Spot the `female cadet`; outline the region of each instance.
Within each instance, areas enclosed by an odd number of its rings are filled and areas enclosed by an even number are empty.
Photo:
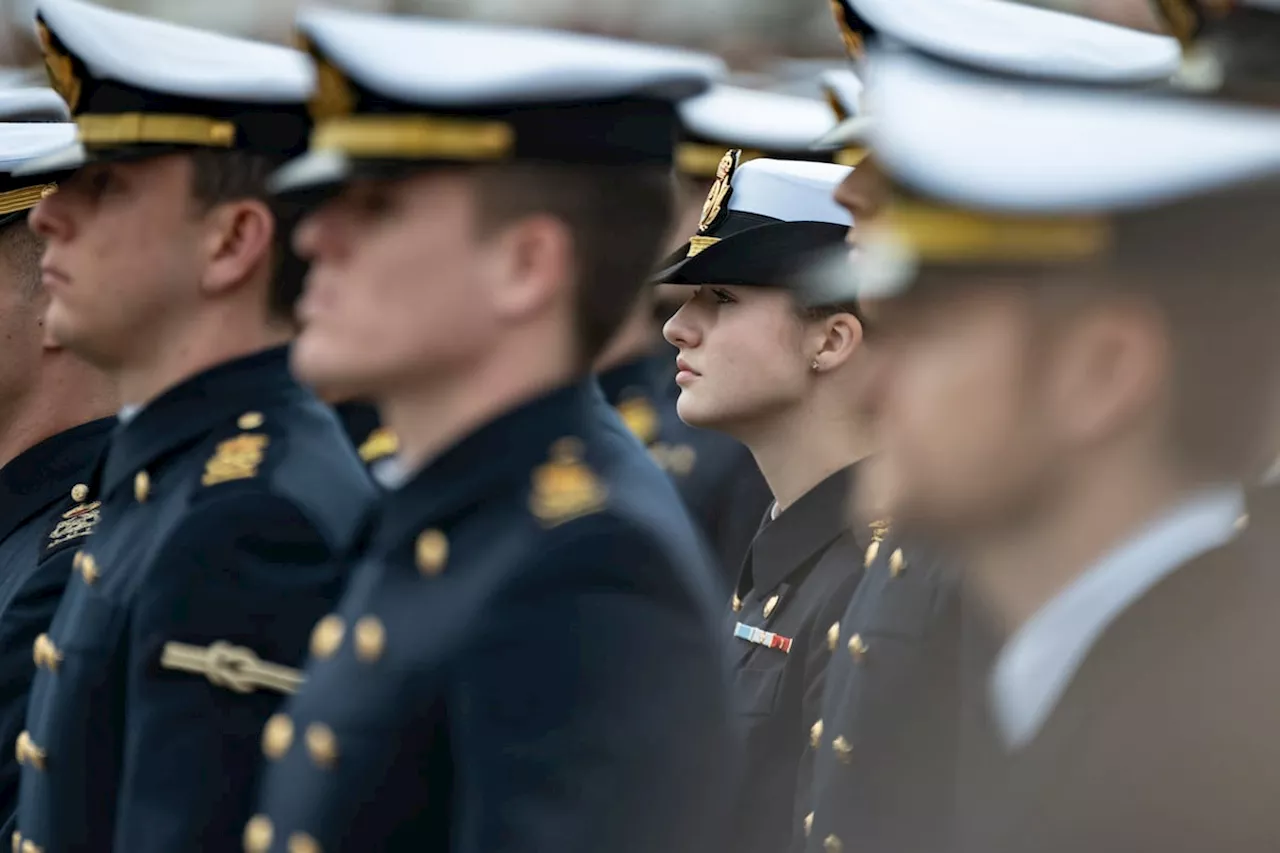
[[[794,841],[807,805],[813,752],[808,743],[819,718],[825,671],[830,655],[828,631],[843,612],[861,577],[864,554],[877,535],[871,525],[849,527],[843,507],[859,462],[869,451],[860,422],[856,392],[863,354],[863,326],[852,305],[808,309],[795,295],[800,280],[841,245],[852,218],[831,199],[835,187],[851,172],[847,166],[760,158],[738,167],[737,152],[730,151],[707,198],[699,231],[656,278],[663,283],[692,285],[696,290],[663,329],[667,340],[677,348],[678,415],[689,424],[728,433],[750,448],[775,498],[744,561],[727,614],[726,640],[732,644],[736,708],[746,733],[744,771],[731,827],[734,851],[781,851]]]

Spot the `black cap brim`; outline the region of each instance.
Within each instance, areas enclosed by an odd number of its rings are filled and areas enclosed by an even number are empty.
[[[669,257],[653,280],[654,284],[675,284],[692,285],[713,284],[747,286],[792,287],[805,272],[831,255],[832,251],[842,245],[848,230],[847,226],[825,222],[775,222],[738,232],[706,247],[690,258],[688,244]]]

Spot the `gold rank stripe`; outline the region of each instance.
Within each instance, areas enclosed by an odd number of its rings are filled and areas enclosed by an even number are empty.
[[[682,142],[676,147],[675,160],[677,171],[691,178],[708,179],[716,178],[720,163],[729,147],[720,145],[694,142]],[[865,148],[847,147],[831,153],[831,162],[841,165],[851,166],[856,165],[866,157],[868,152]],[[739,164],[770,156],[766,152],[754,149],[741,149]]]
[[[1085,215],[1053,217],[1000,215],[917,202],[896,201],[870,227],[869,244],[881,238],[903,245],[921,260],[928,262],[961,262],[1076,261],[1101,256],[1111,247],[1113,235],[1109,221],[1105,217]]]
[[[515,131],[508,123],[496,120],[485,120],[415,114],[374,116],[368,115],[343,116],[322,121],[316,126],[311,138],[311,149],[322,151],[336,151],[358,158],[432,159],[441,158],[475,161],[493,161],[507,158],[515,148]]]
[[[294,694],[303,682],[303,676],[300,670],[263,661],[250,649],[219,641],[206,647],[170,642],[164,645],[161,658],[161,668],[205,676],[214,685],[234,692],[246,694],[265,689],[284,694]]]
[[[695,236],[690,239],[687,257],[691,258],[696,256],[709,247],[719,242],[721,238],[702,236]]]
[[[79,141],[88,146],[108,147],[141,143],[177,144],[221,148],[231,147],[235,142],[236,128],[233,122],[204,116],[136,113],[115,114],[83,114],[76,117]]]
[[[49,183],[0,193],[0,215],[5,215],[30,209],[43,199],[57,191],[57,183]]]

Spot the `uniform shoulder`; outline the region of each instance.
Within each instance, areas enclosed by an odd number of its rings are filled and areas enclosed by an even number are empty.
[[[266,409],[245,411],[212,430],[200,451],[204,457],[192,498],[193,507],[229,496],[269,495],[295,507],[327,537],[338,543],[347,542],[375,496],[375,488],[334,414],[316,399],[294,399]]]

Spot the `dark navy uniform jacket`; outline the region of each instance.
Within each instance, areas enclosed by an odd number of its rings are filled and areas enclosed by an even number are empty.
[[[733,777],[727,763],[733,751],[724,646],[717,638],[718,605],[697,538],[673,489],[588,380],[553,391],[497,418],[444,452],[401,487],[385,495],[349,589],[337,611],[316,625],[304,688],[263,730],[262,749],[270,763],[259,813],[245,827],[246,851],[382,851],[681,853],[715,849]]]
[[[745,446],[726,435],[689,426],[680,419],[675,408],[680,389],[674,383],[674,356],[665,352],[617,366],[597,376],[607,400],[616,407],[628,427],[649,450],[655,461],[672,477],[696,525],[700,528],[719,564],[723,590],[731,591],[762,515],[773,499],[753,457]]]
[[[104,463],[89,484],[93,500],[101,500],[101,522],[73,559],[74,574],[36,660],[40,668],[31,691],[26,730],[18,737],[15,754],[23,765],[16,839],[25,851],[209,851],[235,849],[257,785],[261,725],[297,685],[310,629],[340,595],[346,573],[335,556],[347,546],[374,491],[332,412],[289,378],[286,351],[279,348],[220,365],[171,389],[114,430]]]
[[[820,715],[826,669],[831,658],[827,636],[829,627],[844,611],[863,575],[863,553],[873,536],[863,528],[850,531],[844,509],[853,473],[853,467],[834,473],[761,528],[746,559],[724,630],[732,645],[735,683],[735,709],[745,730],[744,769],[730,826],[733,838],[726,849],[742,853],[782,853],[800,833],[795,814],[808,801],[814,751],[808,748],[809,729]]]
[[[798,816],[807,853],[938,851],[948,849],[954,803],[960,713],[955,696],[960,675],[960,619],[955,571],[928,548],[903,542],[883,521],[871,524],[872,539],[863,558],[867,573],[841,617],[827,628],[830,656],[821,718],[812,725],[810,745],[814,758],[810,813]]]
[[[33,647],[49,626],[71,572],[72,557],[82,540],[93,531],[99,516],[97,503],[88,500],[87,484],[115,420],[110,418],[89,422],[45,439],[0,468],[0,743],[12,745],[23,728],[30,685],[35,672]],[[17,806],[19,767],[8,749],[0,766],[0,821],[9,821]]]

